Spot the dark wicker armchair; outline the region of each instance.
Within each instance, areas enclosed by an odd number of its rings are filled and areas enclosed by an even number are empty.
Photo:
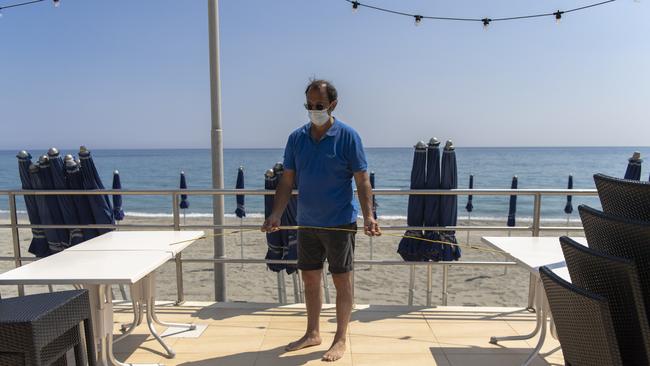
[[[650,182],[620,179],[600,174],[595,174],[594,179],[602,207],[604,212],[608,214],[635,220],[646,221],[650,221]]]
[[[646,317],[650,320],[650,222],[635,221],[607,214],[581,204],[578,208],[589,247],[596,250],[609,255],[632,260],[637,267],[643,298],[646,305]]]
[[[607,300],[602,297],[575,286],[561,279],[546,267],[540,267],[539,271],[553,316],[566,365],[575,366],[609,365],[614,366],[623,365]]]
[[[74,348],[75,358],[75,364],[79,366],[85,365],[87,360],[89,365],[94,366],[96,357],[92,329],[89,300],[87,290],[68,291],[33,295],[0,300],[0,366],[13,366],[24,365],[28,366],[55,365],[66,365],[66,352]],[[80,323],[82,322],[85,336],[85,343],[82,335]]]
[[[627,365],[650,365],[650,328],[648,323],[637,270],[633,262],[629,260],[604,254],[584,246],[567,237],[560,237],[561,245],[571,278],[571,284],[608,299],[613,324],[620,350],[622,361]]]

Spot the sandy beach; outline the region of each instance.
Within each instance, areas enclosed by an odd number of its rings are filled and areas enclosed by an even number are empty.
[[[527,300],[528,288],[528,273],[522,268],[510,266],[505,273],[504,267],[451,266],[449,272],[448,304],[468,306],[524,306]],[[408,298],[409,266],[376,266],[358,265],[355,272],[355,302],[361,304],[405,305]],[[229,301],[256,302],[278,302],[277,275],[262,264],[227,264],[227,292]],[[183,267],[185,296],[186,300],[213,300],[213,272],[211,263],[184,263]],[[158,271],[158,299],[176,299],[175,265],[169,262]],[[383,236],[373,240],[373,259],[384,260],[402,260],[396,251],[400,238],[391,236]],[[246,258],[264,259],[267,249],[264,233],[244,232],[244,252]],[[197,241],[183,252],[183,258],[211,258],[213,254],[212,238]],[[414,300],[414,305],[423,307],[426,303],[427,267],[417,267]],[[504,261],[504,256],[495,252],[463,248],[462,261]],[[441,304],[442,280],[442,267],[433,266],[433,305]],[[226,235],[227,257],[240,258],[240,234]],[[0,230],[0,256],[12,256],[13,252],[10,229]],[[357,235],[356,259],[370,259],[369,239],[364,234]],[[172,218],[141,218],[127,217],[122,224],[172,224]],[[471,245],[486,249],[481,243],[480,236],[506,236],[507,232],[471,232],[469,239]],[[27,251],[31,236],[30,230],[20,230],[21,253],[26,257],[31,256]],[[293,302],[293,282],[291,276],[285,275],[288,302]],[[188,218],[186,224],[191,225],[209,225],[212,221],[207,218]],[[0,286],[2,297],[15,296],[16,286]],[[380,224],[387,226],[405,225],[405,220],[381,220]],[[498,226],[504,223],[471,220],[471,225]],[[467,245],[467,232],[457,232],[457,239],[463,245]],[[46,291],[46,287],[28,286],[26,292],[31,293]],[[0,265],[0,273],[13,267],[13,262],[3,261]],[[261,224],[261,219],[246,218],[243,223],[251,225]],[[550,236],[566,235],[566,232],[544,232]],[[512,232],[513,236],[527,236],[529,232]],[[227,224],[240,224],[238,219],[227,219]],[[329,283],[333,301],[335,291],[330,277]],[[0,222],[7,223],[7,218],[3,217]],[[120,298],[119,291],[115,291],[116,297]]]

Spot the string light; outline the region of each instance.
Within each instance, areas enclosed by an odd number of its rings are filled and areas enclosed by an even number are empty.
[[[57,8],[60,6],[60,0],[53,0],[54,7]]]
[[[491,18],[487,17],[483,18],[434,16],[422,15],[408,13],[380,7],[362,3],[357,0],[343,0],[352,4],[354,12],[361,7],[365,7],[374,10],[391,14],[411,17],[415,19],[415,26],[419,25],[424,20],[456,21],[473,22],[481,22],[486,30],[491,22],[520,20],[545,17],[553,17],[558,23],[564,14],[567,13],[580,11],[614,2],[618,0],[606,0],[580,7],[562,11],[558,10],[555,12],[542,13],[507,17]]]

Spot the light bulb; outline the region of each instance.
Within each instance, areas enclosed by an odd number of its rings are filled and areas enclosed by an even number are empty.
[[[1,19],[3,15],[2,10],[0,7],[0,17]]]
[[[556,23],[559,24],[560,24],[563,12],[558,10],[557,12],[553,13],[555,17]]]
[[[60,6],[60,0],[53,0],[54,7],[57,8]]]
[[[416,15],[414,16],[415,20],[415,26],[419,26],[421,22],[422,18],[422,16],[418,15]]]
[[[491,19],[489,18],[483,18],[482,21],[484,29],[485,30],[487,31],[488,29],[489,23],[490,25]]]
[[[358,11],[359,2],[357,1],[353,1],[352,4],[352,12],[355,13]]]

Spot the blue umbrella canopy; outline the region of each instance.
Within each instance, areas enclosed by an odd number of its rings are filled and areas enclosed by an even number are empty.
[[[457,189],[457,165],[454,145],[452,141],[448,140],[445,146],[442,154],[441,171],[441,189]],[[441,197],[441,204],[439,224],[442,226],[456,226],[457,222],[457,195],[445,195]],[[461,257],[461,252],[459,247],[455,245],[444,244],[441,260],[448,261],[453,260],[457,260]],[[457,243],[455,231],[445,231],[440,233],[440,240],[452,243]]]
[[[83,187],[88,190],[93,190],[104,189],[104,186],[100,178],[89,150],[82,146],[79,152],[80,165]],[[88,200],[89,200],[95,224],[114,224],[113,210],[108,195],[88,195]],[[102,234],[111,231],[111,229],[97,229],[98,233]]]
[[[33,189],[29,171],[30,164],[32,166],[31,156],[27,151],[23,150],[17,154],[19,173],[23,191],[24,190],[31,190]],[[49,252],[48,243],[43,229],[32,228],[32,239],[28,251],[38,257],[45,257]],[[35,225],[40,225],[41,223],[38,211],[38,206],[36,200],[36,196],[30,195],[23,195],[30,224]]]
[[[283,243],[281,231],[274,231],[276,232],[266,233],[267,244],[268,250],[265,259],[279,260],[283,258]],[[265,174],[265,189],[270,190],[275,190],[277,186],[278,180],[273,169],[268,169]],[[265,214],[265,218],[268,218],[272,212],[274,201],[274,195],[265,195],[264,202]],[[286,267],[282,264],[267,264],[268,269],[274,272],[281,272]]]
[[[236,217],[242,218],[246,216],[245,205],[245,195],[236,195],[236,201],[237,207],[235,211]],[[239,166],[236,182],[236,189],[245,189],[244,171],[243,166]]]
[[[425,189],[440,189],[441,183],[440,178],[440,152],[439,148],[440,142],[436,137],[431,138],[427,146],[427,155],[426,176]],[[425,204],[424,211],[425,209],[424,226],[438,226],[439,222],[441,196],[435,195],[424,196]],[[439,260],[442,247],[440,244],[422,241],[418,243],[421,260],[431,260],[435,261]],[[439,240],[439,233],[432,231],[427,231],[424,236],[428,239],[435,240]]]
[[[297,260],[297,230],[282,230],[281,233],[283,253],[282,260]],[[281,217],[281,226],[297,226],[297,197],[292,195],[288,202],[284,212]],[[279,182],[284,172],[284,168],[282,163],[276,163],[273,169],[276,180],[276,187]],[[294,273],[297,269],[295,265],[285,265],[286,271],[289,274]]]
[[[465,208],[467,212],[472,212],[474,207],[473,206],[473,195],[468,195],[468,200]],[[473,189],[474,187],[474,177],[475,176],[471,175],[469,177],[469,183],[468,187],[469,189]]]
[[[83,190],[83,178],[80,169],[79,163],[74,160],[71,155],[67,155],[65,161],[65,172],[67,188],[73,190]],[[89,196],[81,195],[74,195],[72,197],[77,213],[80,225],[91,225],[95,223],[92,210],[90,205]],[[88,240],[100,235],[96,229],[84,228],[82,230],[84,240]]]
[[[55,196],[35,196],[37,204],[41,225],[59,225],[63,223],[62,217],[58,207],[58,203]],[[29,169],[32,186],[35,190],[52,190],[52,183],[48,173],[41,165],[41,161],[46,162],[48,159],[46,155],[41,157],[37,163],[30,165]],[[45,256],[61,251],[68,246],[69,234],[67,230],[63,229],[45,229],[45,234],[48,244],[48,249]]]
[[[507,222],[507,226],[512,227],[514,227],[516,223],[516,213],[517,199],[517,195],[511,195],[509,201],[509,208]],[[518,187],[518,178],[517,176],[513,176],[511,184],[511,189],[517,189]]]
[[[119,221],[123,220],[125,215],[123,210],[123,206],[122,195],[117,194],[112,196],[113,206],[113,214],[115,221]],[[120,176],[119,171],[115,170],[113,173],[112,189],[117,190],[121,190],[122,188]]]
[[[64,164],[63,160],[60,156],[59,151],[55,148],[51,148],[48,152],[49,165],[41,163],[41,169],[45,169],[49,173],[53,185],[53,189],[60,190],[64,190],[68,189],[64,171]],[[69,225],[78,225],[80,222],[73,199],[68,195],[58,195],[56,198],[63,220],[62,224]],[[78,244],[84,241],[83,234],[81,228],[69,229],[69,244],[70,246]]]
[[[372,207],[373,215],[374,219],[377,219],[377,207],[378,207],[375,195],[373,193],[372,200]],[[375,173],[373,172],[371,172],[369,177],[370,181],[371,187],[374,191],[375,188]]]
[[[410,189],[426,189],[426,182],[427,146],[424,142],[420,141],[415,146],[414,156],[412,165],[410,185]],[[408,202],[407,225],[413,227],[422,227],[424,223],[424,212],[425,196],[421,195],[410,195]],[[416,261],[423,260],[418,253],[420,239],[402,238],[399,244],[397,252],[407,261]],[[416,237],[423,237],[422,230],[408,230],[404,235]]]
[[[641,167],[643,160],[642,160],[639,152],[634,152],[632,157],[628,159],[628,163],[624,177],[624,179],[636,180],[640,180],[641,174]]]
[[[188,209],[190,206],[188,199],[188,196],[182,193],[179,205],[180,209]],[[187,189],[187,184],[186,177],[184,171],[181,171],[180,176],[180,183],[179,188],[182,189]]]
[[[572,195],[567,195],[567,199],[564,211],[567,215],[569,215],[573,212],[572,199]],[[569,174],[568,180],[567,189],[573,189],[573,176]]]

